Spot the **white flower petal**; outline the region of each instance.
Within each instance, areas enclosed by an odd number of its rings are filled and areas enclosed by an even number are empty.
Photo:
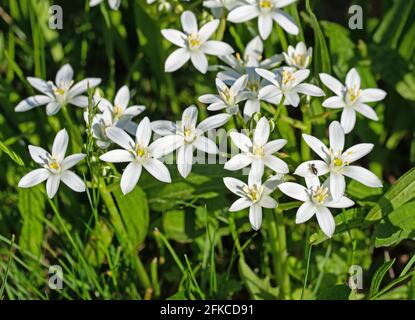
[[[242,190],[248,186],[243,182],[237,179],[230,177],[224,177],[223,180],[226,187],[233,193],[240,196],[244,196],[244,192]]]
[[[305,222],[307,221],[316,213],[317,209],[313,202],[311,201],[305,201],[298,209],[296,215],[296,221],[295,219],[296,224],[300,224]]]
[[[350,133],[353,129],[355,125],[356,119],[356,113],[354,109],[349,107],[347,107],[343,109],[341,117],[341,124],[344,130],[345,135],[346,134]]]
[[[310,148],[320,156],[320,158],[327,162],[328,162],[330,158],[329,153],[330,155],[328,148],[324,145],[325,144],[315,137],[311,136],[312,135],[303,134],[302,136]]]
[[[66,129],[61,129],[57,134],[54,140],[52,148],[52,156],[55,157],[58,162],[60,162],[64,159],[68,144],[69,141],[69,137],[67,132]]]
[[[183,32],[173,29],[165,29],[161,30],[161,32],[164,37],[165,38],[172,43],[178,46],[183,48],[186,47],[186,36]]]
[[[317,209],[316,216],[320,227],[325,235],[331,238],[334,233],[335,229],[335,222],[330,210],[325,207],[321,206],[320,205]]]
[[[86,155],[82,153],[77,153],[79,154],[74,154],[67,157],[61,162],[61,169],[63,170],[67,170],[71,168],[79,162],[84,159]]]
[[[268,38],[272,30],[273,22],[272,17],[269,15],[259,15],[258,20],[258,28],[261,38],[265,40],[266,39]]]
[[[73,71],[72,67],[68,64],[66,64],[60,68],[57,73],[55,79],[55,84],[59,87],[69,87],[70,84],[73,78]]]
[[[271,209],[276,208],[278,204],[277,201],[268,195],[262,195],[261,199],[258,203],[260,206],[266,208]]]
[[[361,80],[360,76],[355,68],[352,68],[348,73],[346,76],[346,86],[349,88],[360,88],[361,84]]]
[[[74,172],[70,171],[64,171],[61,175],[60,177],[63,183],[69,187],[71,189],[76,192],[85,192],[86,188],[84,181],[77,175]]]
[[[372,151],[374,145],[369,143],[363,143],[352,146],[343,153],[344,158],[345,156],[347,160],[347,162],[351,163],[363,157]]]
[[[287,141],[288,140],[282,139],[278,139],[269,142],[264,145],[264,153],[267,155],[271,155],[277,152],[286,145]]]
[[[227,20],[234,23],[238,23],[247,21],[252,19],[258,16],[259,14],[258,10],[257,9],[254,5],[243,5],[239,7],[238,7],[231,11],[228,15]]]
[[[196,106],[192,105],[188,107],[183,111],[182,118],[181,120],[184,125],[189,128],[193,128],[196,126],[198,115],[198,110]]]
[[[250,207],[249,214],[249,218],[252,228],[256,231],[260,229],[262,222],[262,209],[259,205],[255,204],[254,204]]]
[[[387,93],[384,91],[380,89],[364,89],[363,91],[362,89],[359,99],[359,101],[364,103],[373,102],[377,102],[383,100],[386,96]]]
[[[252,163],[252,158],[245,154],[238,154],[234,156],[224,164],[224,169],[234,171],[239,170],[248,166]]]
[[[156,159],[169,154],[184,144],[184,140],[182,136],[178,135],[169,135],[158,139],[151,143],[149,147],[149,151],[152,157],[156,158]]]
[[[311,160],[313,161],[308,161],[304,162],[297,167],[294,173],[296,175],[303,177],[307,177],[320,176],[325,174],[329,172],[329,166],[324,161],[320,160]],[[316,171],[313,170],[315,169]]]
[[[47,194],[50,199],[52,199],[55,195],[58,190],[60,183],[60,176],[58,175],[50,174],[47,180],[46,187]]]
[[[244,109],[243,112],[244,116],[248,119],[252,117],[253,114],[260,111],[260,101],[257,99],[248,99],[245,103]]]
[[[211,154],[216,154],[220,151],[215,143],[215,142],[210,139],[203,136],[199,136],[194,140],[193,145],[194,147],[199,150],[206,153]]]
[[[70,104],[78,107],[85,108],[88,106],[89,101],[87,96],[84,96],[80,95],[82,96],[77,96],[70,99],[68,102]],[[61,107],[59,107],[58,112],[60,108]]]
[[[190,58],[190,54],[187,48],[179,48],[171,53],[168,57],[165,62],[165,72],[173,72],[177,70],[183,66]]]
[[[230,135],[231,138],[233,143],[241,150],[245,152],[249,152],[249,150],[252,146],[252,142],[251,141],[246,135],[236,132],[231,132]]]
[[[342,83],[338,80],[332,76],[328,74],[324,73],[320,73],[319,76],[322,82],[333,92],[338,96],[341,97],[343,94],[344,87]]]
[[[219,24],[220,21],[217,19],[214,20],[209,22],[204,25],[200,28],[199,33],[200,40],[202,43],[208,40],[216,30],[218,28]]]
[[[272,156],[266,156],[264,159],[264,164],[276,172],[282,174],[287,174],[289,171],[288,165],[282,160],[276,157],[271,155]]]
[[[330,124],[329,129],[329,135],[330,147],[333,151],[336,154],[343,151],[344,147],[345,140],[345,136],[344,131],[342,127],[338,121],[334,121]]]
[[[186,10],[188,11],[184,11],[181,16],[181,22],[183,30],[188,34],[193,34],[198,32],[198,26],[196,17],[193,12]]]
[[[268,140],[270,132],[270,126],[268,121],[266,117],[262,117],[258,122],[256,128],[254,132],[253,140],[254,144],[258,146],[262,146],[266,144]]]
[[[242,210],[247,208],[251,206],[252,204],[253,203],[246,198],[240,198],[233,203],[229,209],[230,212],[234,212]]]
[[[345,104],[343,98],[337,96],[333,96],[323,101],[322,106],[327,108],[331,108],[335,109],[340,108],[344,108]]]
[[[178,149],[177,156],[177,166],[179,173],[183,176],[181,177],[186,178],[190,173],[192,168],[193,162],[193,146],[191,145],[187,145],[187,144],[182,146]]]
[[[77,83],[72,87],[71,88],[68,93],[68,99],[70,99],[79,95],[85,92],[89,89],[91,89],[97,86],[101,83],[101,79],[99,78],[86,78]]]
[[[291,16],[280,10],[279,10],[274,13],[273,18],[284,30],[290,34],[295,35],[299,34],[299,30]]]
[[[137,128],[135,142],[142,147],[147,147],[151,139],[152,131],[150,121],[148,117],[144,117],[139,124]]]
[[[334,208],[346,208],[350,207],[354,205],[354,201],[348,198],[343,196],[339,200],[335,201],[328,201],[323,204],[327,207]]]
[[[36,185],[46,180],[51,174],[47,169],[41,168],[40,169],[36,169],[30,172],[21,178],[21,179],[18,184],[18,187],[24,188],[28,188]]]
[[[46,112],[48,116],[51,116],[56,114],[60,111],[61,107],[61,105],[54,101],[50,102],[49,102],[46,107]]]
[[[27,80],[32,87],[41,92],[52,97],[53,96],[53,92],[49,83],[42,79],[33,77],[27,77]]]
[[[161,136],[165,136],[173,134],[175,134],[178,129],[178,126],[173,122],[165,120],[159,120],[157,121],[153,121],[151,124],[152,130],[156,133]]]
[[[31,158],[37,163],[43,165],[47,163],[51,156],[50,155],[46,150],[40,147],[29,145],[28,147]]]
[[[207,94],[200,96],[198,100],[203,103],[208,104],[216,103],[221,101],[220,97],[218,95],[210,94]]]
[[[106,152],[105,154],[104,154],[100,156],[100,160],[107,162],[114,163],[130,162],[135,160],[133,159],[135,159],[132,153],[126,150],[122,149],[117,149]]]
[[[332,171],[329,178],[330,192],[332,196],[334,201],[335,201],[341,198],[344,194],[346,185],[345,183],[345,179],[343,175]]]
[[[135,143],[133,139],[123,130],[119,128],[115,127],[109,127],[111,128],[107,128],[105,132],[108,138],[123,148],[127,150],[134,149],[135,147]]]
[[[364,116],[372,120],[376,121],[380,120],[379,119],[376,113],[373,108],[365,104],[364,104],[361,103],[354,106],[354,110],[358,112]]]
[[[149,159],[143,163],[143,167],[154,177],[160,181],[167,183],[171,183],[171,179],[170,174],[167,168],[160,160],[154,159]]]
[[[262,77],[267,80],[274,84],[274,85],[278,87],[279,85],[278,81],[276,79],[276,75],[272,72],[268,70],[259,68],[255,68],[255,72]]]
[[[137,162],[132,162],[127,165],[127,166],[124,170],[124,171],[121,178],[120,186],[123,193],[125,195],[130,192],[134,189],[140,177],[142,169],[142,166]]]
[[[52,98],[48,96],[44,95],[36,95],[27,98],[21,101],[15,108],[15,112],[24,112],[32,109],[38,106],[46,104],[50,102],[51,102]]]
[[[204,74],[207,72],[208,62],[204,52],[198,50],[196,51],[191,51],[190,54],[190,58],[192,62],[192,63],[197,70]]]
[[[362,167],[356,166],[346,166],[343,170],[343,174],[348,177],[353,179],[367,186],[374,188],[378,188],[382,187],[382,183],[378,177],[375,174],[368,170]]]
[[[290,105],[294,107],[298,107],[299,103],[300,103],[300,99],[299,95],[295,92],[286,92],[288,93],[284,93],[285,98],[284,105]]]
[[[306,95],[318,97],[323,96],[325,95],[322,89],[314,85],[309,84],[305,83],[299,83],[295,88],[295,90],[299,93],[305,94]]]
[[[114,105],[123,109],[127,108],[130,98],[130,93],[129,88],[125,85],[124,84],[117,92],[114,101]]]
[[[287,182],[280,184],[278,187],[283,193],[292,198],[305,202],[309,200],[310,198],[307,189],[303,186],[299,184],[291,182]]]
[[[248,81],[248,75],[244,75],[240,77],[234,82],[235,83],[231,86],[230,90],[234,93],[238,93],[243,90],[246,86]]]

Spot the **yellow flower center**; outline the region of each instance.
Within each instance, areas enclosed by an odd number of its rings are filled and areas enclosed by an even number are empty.
[[[246,186],[243,189],[243,190],[248,198],[249,198],[254,202],[258,201],[260,197],[260,191],[256,185],[253,185],[252,188],[250,188]]]
[[[263,146],[258,146],[254,145],[253,148],[253,154],[257,156],[262,157],[265,155],[264,148]]]
[[[305,56],[301,54],[298,54],[294,56],[293,59],[296,65],[301,66],[303,66],[305,62]]]
[[[201,44],[200,39],[198,34],[190,34],[187,39],[188,40],[188,44],[190,49],[198,48],[200,45]]]
[[[257,92],[259,89],[259,82],[257,81],[249,81],[247,84],[246,88],[250,91],[253,92]]]
[[[136,145],[135,150],[135,152],[137,156],[138,157],[142,158],[146,156],[147,155],[147,151],[146,148],[143,148],[138,145]]]
[[[49,169],[54,170],[56,171],[60,169],[60,165],[57,161],[56,159],[52,159],[52,160],[48,165]]]
[[[295,79],[293,72],[292,72],[288,70],[284,70],[282,73],[283,80],[283,84],[286,85],[290,82]]]
[[[123,108],[119,106],[114,106],[113,111],[114,118],[118,118],[117,119],[121,117],[123,113]]]
[[[349,100],[352,102],[356,100],[360,95],[361,94],[361,90],[357,90],[354,88],[348,88],[347,92]]]
[[[223,101],[225,101],[227,103],[232,105],[233,103],[233,95],[232,91],[228,88],[226,87],[224,90],[219,93],[219,94]]]
[[[57,95],[61,95],[62,97],[65,93],[65,90],[62,88],[58,88],[54,90],[54,93]]]
[[[323,203],[328,196],[328,188],[320,186],[314,191],[313,196],[313,200],[318,203],[320,204]]]
[[[273,1],[267,0],[260,0],[259,4],[262,9],[271,9],[273,5],[272,2]]]
[[[191,128],[187,128],[185,127],[183,131],[184,136],[186,137],[190,137],[192,133],[192,129]]]
[[[334,158],[333,162],[335,166],[339,167],[343,165],[343,160],[341,158],[335,157],[337,158]]]

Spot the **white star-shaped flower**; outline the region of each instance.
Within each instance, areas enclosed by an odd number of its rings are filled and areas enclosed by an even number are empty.
[[[286,182],[279,184],[278,188],[286,195],[294,199],[304,202],[297,211],[296,216],[296,223],[299,224],[307,221],[316,215],[318,223],[323,232],[329,237],[333,236],[335,229],[335,222],[333,216],[328,208],[347,208],[353,206],[354,202],[348,198],[343,196],[336,201],[335,202],[331,196],[327,183],[324,183],[321,187],[318,179],[316,180],[306,180],[307,188],[297,183],[290,182]]]
[[[286,174],[289,172],[288,165],[282,160],[273,155],[288,142],[284,139],[279,139],[268,142],[270,131],[270,126],[266,117],[262,117],[257,124],[252,140],[242,133],[232,132],[230,135],[233,142],[243,152],[237,155],[236,155],[226,162],[224,168],[231,171],[239,170],[248,166],[251,166],[250,175],[254,175],[260,179],[263,175],[265,166],[280,174]]]
[[[114,10],[118,10],[121,3],[121,0],[108,0],[108,3],[111,9]],[[92,7],[96,6],[103,2],[105,0],[90,0],[89,4],[91,8]]]
[[[237,179],[230,177],[226,177],[223,179],[226,186],[231,192],[241,197],[233,203],[229,209],[230,212],[240,211],[249,207],[249,218],[252,228],[256,231],[260,229],[262,222],[262,208],[267,208],[272,209],[277,207],[277,202],[269,195],[276,189],[277,185],[276,180],[269,180],[262,184],[260,179],[250,175],[248,178],[248,184],[245,183]]]
[[[209,117],[204,120],[197,125],[198,110],[195,106],[191,106],[184,110],[181,121],[179,124],[174,123],[170,121],[161,120],[152,122],[152,127],[153,131],[162,136],[166,136],[171,137],[172,141],[171,145],[173,150],[178,149],[177,154],[177,167],[180,174],[185,178],[190,174],[193,162],[193,156],[194,148],[209,154],[218,154],[218,148],[214,141],[204,136],[204,133],[208,131],[222,126],[228,121],[231,115],[224,113]]]
[[[199,29],[196,17],[191,11],[184,11],[181,16],[181,23],[184,32],[172,29],[165,29],[161,30],[162,34],[167,40],[180,47],[180,48],[171,53],[165,62],[165,72],[172,72],[177,70],[181,67],[190,59],[197,70],[204,74],[207,72],[208,64],[206,55],[223,56],[233,53],[234,51],[227,43],[209,39],[219,26],[219,20],[214,20],[207,23]]]
[[[282,98],[285,97],[284,101],[284,105],[290,105],[296,107],[300,104],[300,98],[299,94],[304,94],[310,96],[320,97],[325,95],[323,91],[318,87],[314,85],[306,83],[301,83],[310,75],[310,70],[307,69],[297,70],[291,67],[283,67],[276,70],[275,73],[264,69],[256,68],[256,72],[262,77],[272,83],[259,91],[259,98],[274,104],[279,104]]]
[[[216,85],[219,95],[211,94],[206,94],[199,97],[199,101],[203,103],[208,104],[207,110],[212,111],[216,111],[226,109],[226,112],[233,115],[239,111],[239,103],[247,99],[247,96],[244,91],[247,83],[248,77],[246,74],[237,79],[231,87],[228,87],[223,81],[216,77]]]
[[[300,42],[296,45],[295,49],[291,44],[288,48],[288,52],[287,53],[283,52],[284,57],[286,62],[289,66],[294,67],[300,69],[307,69],[311,62],[312,56],[312,49],[311,47],[307,49],[306,44],[305,46],[304,42]]]
[[[386,96],[386,92],[380,89],[361,89],[361,80],[360,76],[355,68],[352,68],[348,73],[346,77],[346,82],[344,86],[340,81],[328,74],[322,73],[320,76],[321,81],[332,91],[337,95],[325,100],[322,105],[327,108],[344,108],[341,117],[341,124],[346,134],[351,132],[355,126],[356,118],[356,111],[366,117],[377,122],[378,117],[375,111],[366,103],[382,101]]]
[[[51,153],[40,147],[29,145],[29,151],[32,158],[35,162],[43,167],[43,168],[33,170],[24,176],[19,182],[18,186],[22,188],[28,188],[36,185],[46,180],[46,189],[48,197],[53,198],[57,191],[61,181],[74,191],[79,192],[85,192],[85,183],[80,177],[73,172],[69,170],[86,156],[81,153],[71,155],[65,158],[65,154],[67,149],[69,138],[65,129],[61,129],[57,134],[54,140]]]
[[[171,182],[170,174],[167,168],[158,158],[162,157],[166,149],[171,143],[170,139],[159,139],[150,144],[151,137],[152,133],[150,121],[146,116],[138,125],[135,137],[135,141],[122,129],[115,127],[111,127],[106,130],[106,136],[115,143],[123,148],[112,150],[100,156],[100,159],[106,162],[117,163],[129,162],[122,175],[120,185],[122,192],[126,194],[133,190],[139,180],[143,167],[154,177],[160,181],[167,183]]]
[[[28,77],[27,79],[31,86],[43,94],[29,97],[20,102],[15,108],[15,112],[22,112],[27,111],[39,106],[47,104],[46,111],[48,115],[55,115],[63,107],[69,104],[84,108],[88,106],[88,97],[82,94],[86,92],[89,88],[93,88],[99,85],[102,79],[98,78],[87,78],[75,84],[73,80],[73,68],[68,64],[66,64],[60,68],[55,77],[55,83],[32,77]]]
[[[248,4],[237,7],[230,12],[227,19],[231,22],[236,23],[246,22],[255,18],[258,18],[258,28],[260,36],[264,39],[268,38],[272,30],[273,25],[273,21],[280,25],[285,31],[291,34],[296,35],[300,32],[294,21],[288,14],[281,10],[282,8],[295,2],[297,0],[245,0]]]
[[[308,161],[303,163],[296,169],[295,174],[306,178],[306,180],[315,180],[317,176],[324,175],[330,173],[328,181],[333,199],[338,199],[344,194],[346,185],[344,176],[348,177],[372,188],[382,187],[382,184],[378,177],[368,170],[362,167],[351,165],[351,164],[369,153],[373,148],[373,144],[363,143],[353,146],[344,151],[345,136],[344,131],[339,122],[335,121],[330,124],[329,130],[330,148],[328,148],[317,138],[303,133],[303,138],[313,151],[317,153],[322,160]]]

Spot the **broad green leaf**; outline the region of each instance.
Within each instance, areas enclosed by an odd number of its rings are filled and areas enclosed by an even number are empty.
[[[402,97],[408,100],[415,101],[415,76],[412,71],[404,75],[403,79],[396,84],[396,88]]]
[[[350,287],[342,284],[343,285],[337,285],[333,287],[327,289],[321,292],[321,294],[317,296],[317,300],[348,300],[350,295],[351,291]]]
[[[149,223],[149,209],[146,195],[138,185],[135,189],[126,195],[123,195],[120,188],[115,189],[113,192],[115,199],[128,236],[128,240],[132,246],[132,248],[137,248],[141,244],[142,244],[147,235]]]
[[[183,210],[172,210],[164,213],[162,217],[162,222],[164,233],[166,237],[182,243],[191,242],[193,238],[198,234],[195,228],[195,214],[187,213]]]
[[[327,73],[331,73],[331,68],[330,55],[327,46],[325,38],[322,32],[318,21],[310,6],[310,0],[306,0],[306,12],[310,15],[311,25],[314,31],[314,38],[315,46],[313,59],[315,64],[315,70],[316,74],[324,72]]]
[[[250,295],[252,299],[265,300],[274,299],[278,299],[279,293],[278,288],[273,287],[265,280],[258,277],[251,269],[246,263],[244,259],[240,257],[239,262],[239,272],[244,284]]]
[[[370,288],[370,291],[369,296],[371,297],[375,296],[378,292],[380,288],[381,283],[384,277],[390,268],[391,268],[395,261],[395,259],[392,260],[387,262],[386,262],[377,270],[373,276]]]
[[[39,186],[34,188],[24,189],[18,188],[18,208],[23,221],[21,232],[20,230],[19,244],[21,248],[30,252],[36,257],[40,257],[42,250],[43,234],[44,230],[43,221],[45,213],[45,198]]]
[[[369,212],[365,218],[365,222],[370,223],[380,220],[394,210],[398,208],[415,197],[415,168],[413,168],[399,178],[397,182],[393,185],[390,188],[378,202]]]
[[[101,265],[104,261],[107,255],[109,247],[112,241],[113,235],[112,231],[105,220],[100,220],[98,224],[95,227],[91,234],[88,242],[85,249],[85,255],[89,263],[93,265],[93,266],[97,266]]]
[[[415,238],[415,200],[404,205],[393,211],[384,218],[380,223],[376,225],[375,232],[375,246],[377,247],[394,245],[398,243],[404,239],[411,238]]]

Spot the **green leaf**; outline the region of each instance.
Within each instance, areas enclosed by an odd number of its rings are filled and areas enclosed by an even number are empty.
[[[264,300],[265,299],[269,300],[272,299],[278,299],[279,295],[279,289],[273,287],[266,281],[260,278],[252,271],[243,258],[239,258],[239,272],[244,284],[250,295],[252,299]]]
[[[403,76],[403,79],[396,84],[396,89],[402,97],[408,100],[415,101],[415,74],[414,76],[413,71],[409,72]]]
[[[415,201],[408,203],[393,211],[378,224],[375,229],[375,246],[378,247],[394,245],[405,239],[411,238],[415,237]]]
[[[337,285],[335,286],[327,289],[323,291],[322,292],[317,298],[319,300],[348,300],[351,292],[351,289],[346,285]]]
[[[310,0],[306,0],[306,10],[310,17],[311,25],[314,31],[315,46],[314,55],[315,70],[316,74],[323,73],[321,72],[327,73],[331,73],[331,65],[330,56],[326,42],[325,38],[322,32],[318,21],[310,6]]]
[[[183,243],[191,242],[193,237],[197,235],[194,222],[195,218],[194,214],[189,215],[183,210],[172,210],[164,213],[162,217],[162,223],[165,236],[170,239]]]
[[[40,257],[42,250],[43,235],[44,229],[43,223],[45,212],[45,200],[40,187],[34,187],[36,188],[24,189],[18,188],[18,208],[24,223],[20,232],[19,244],[22,249],[31,252],[35,257]]]
[[[378,202],[369,212],[365,218],[365,222],[370,224],[381,219],[386,216],[394,210],[398,208],[415,197],[415,168],[413,168],[399,178],[397,182],[393,185],[390,188]]]
[[[149,209],[146,195],[138,185],[135,189],[126,195],[123,195],[120,188],[115,189],[113,193],[128,236],[128,240],[132,246],[132,248],[136,248],[143,243],[148,231],[149,223]]]
[[[94,266],[98,266],[103,263],[107,255],[109,247],[112,241],[113,235],[112,231],[105,220],[100,220],[98,224],[95,227],[90,236],[90,238],[85,249],[85,255],[89,263]]]
[[[391,9],[389,10],[374,34],[373,38],[376,43],[381,43],[388,46],[392,48],[396,48],[399,40],[404,30],[407,21],[411,13],[414,2],[405,0],[396,0],[393,5]]]
[[[392,260],[384,263],[375,273],[372,279],[369,296],[371,297],[375,296],[378,292],[382,281],[384,277],[390,268],[391,268],[395,261],[395,259]]]
[[[20,166],[24,166],[24,163],[20,156],[14,152],[11,148],[7,146],[2,142],[0,140],[0,150],[7,154],[14,162]]]

